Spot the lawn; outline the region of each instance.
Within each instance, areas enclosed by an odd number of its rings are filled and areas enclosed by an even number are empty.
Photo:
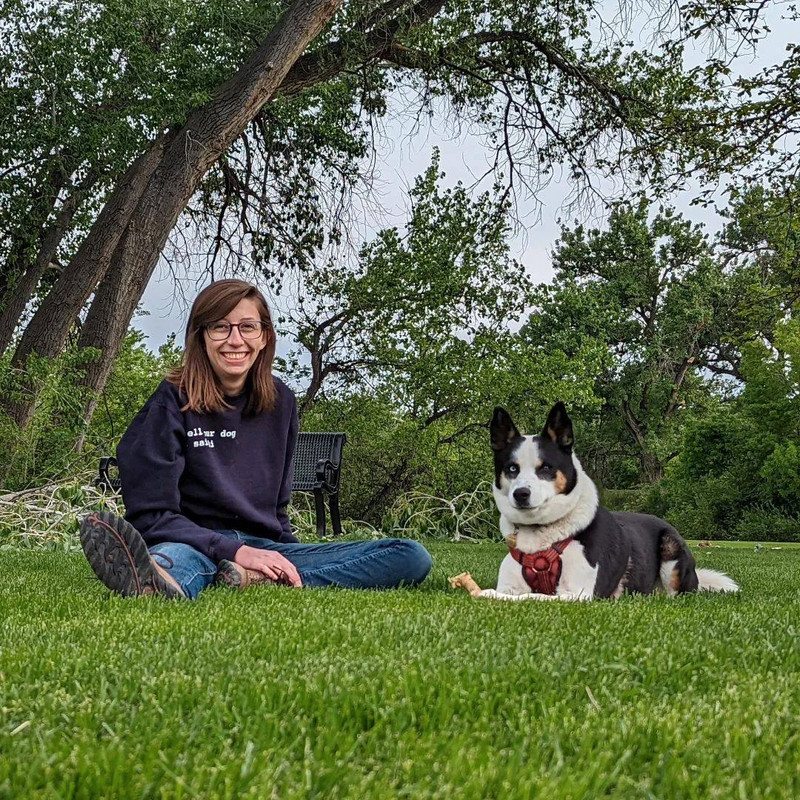
[[[800,796],[800,613],[800,549],[695,548],[700,564],[727,570],[743,585],[740,596],[634,597],[588,604],[508,604],[476,600],[447,588],[446,576],[469,569],[482,586],[492,586],[503,550],[496,544],[432,544],[436,567],[423,588],[379,593],[258,587],[244,592],[209,590],[196,603],[114,598],[94,579],[80,554],[10,550],[0,553],[0,797],[329,798],[640,798],[792,798]]]

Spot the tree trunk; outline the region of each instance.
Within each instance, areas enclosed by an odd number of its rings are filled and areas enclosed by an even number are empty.
[[[310,384],[304,396],[298,405],[298,415],[301,420],[306,413],[311,409],[320,390],[325,376],[323,364],[323,353],[318,349],[310,350],[310,355],[312,371],[312,376]]]
[[[640,463],[645,479],[648,484],[654,484],[660,481],[663,477],[663,466],[655,454],[648,452],[642,452],[640,458]]]
[[[655,483],[663,477],[663,466],[655,454],[651,452],[647,442],[645,432],[633,413],[628,401],[623,401],[621,408],[624,421],[634,438],[639,449],[639,458],[640,468],[647,483]]]
[[[13,362],[16,367],[24,367],[27,357],[34,352],[44,357],[54,358],[60,353],[75,319],[79,314],[86,300],[107,269],[111,256],[162,153],[167,136],[160,136],[129,168],[104,206],[88,235],[43,302],[27,327],[15,352]]]
[[[31,297],[41,274],[34,276],[42,258],[47,258],[48,264],[56,247],[48,254],[43,252],[51,247],[53,229],[63,222],[68,223],[72,216],[65,217],[62,209],[57,218],[55,225],[48,227],[48,222],[57,204],[59,195],[63,188],[69,173],[75,166],[71,155],[62,151],[46,169],[44,178],[38,186],[27,218],[15,234],[11,235],[11,245],[8,258],[0,276],[0,354],[4,353],[9,344],[24,309]],[[31,261],[31,254],[35,247],[39,252],[35,261]]]
[[[68,230],[75,213],[88,192],[96,181],[96,177],[87,180],[71,195],[65,200],[52,226],[43,232],[39,250],[34,261],[8,290],[0,319],[0,356],[4,353],[10,342],[28,303],[32,298],[41,279],[52,262],[57,250]]]

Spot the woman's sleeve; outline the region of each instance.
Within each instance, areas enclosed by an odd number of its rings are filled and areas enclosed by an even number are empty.
[[[163,542],[185,543],[197,549],[216,563],[223,559],[233,560],[241,543],[195,524],[181,513],[179,482],[185,466],[185,448],[186,436],[182,415],[176,403],[172,403],[170,397],[157,397],[151,399],[139,413],[123,436],[116,450],[127,520],[141,533],[148,546]]]
[[[293,458],[298,436],[299,424],[296,400],[293,393],[287,392],[292,404],[287,439],[286,453],[283,468],[283,475],[277,505],[277,517],[282,529],[281,542],[295,542],[299,541],[292,530],[287,511],[288,505],[291,499],[293,472]]]

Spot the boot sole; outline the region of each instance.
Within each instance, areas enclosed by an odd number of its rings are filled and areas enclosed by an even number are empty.
[[[91,514],[83,520],[80,530],[80,541],[87,559],[95,573],[107,588],[123,596],[160,595],[171,599],[185,596],[160,575],[139,532],[125,520],[107,510]]]

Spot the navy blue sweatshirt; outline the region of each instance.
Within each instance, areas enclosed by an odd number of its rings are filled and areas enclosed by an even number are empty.
[[[274,411],[256,415],[245,415],[246,394],[225,399],[233,408],[207,414],[179,410],[185,404],[176,387],[164,380],[125,432],[116,450],[127,519],[142,535],[148,546],[167,541],[190,544],[214,561],[233,560],[241,543],[215,532],[233,529],[272,540],[295,541],[287,514],[292,484],[292,459],[297,438],[298,424],[296,401],[291,391],[276,378],[277,397]]]

